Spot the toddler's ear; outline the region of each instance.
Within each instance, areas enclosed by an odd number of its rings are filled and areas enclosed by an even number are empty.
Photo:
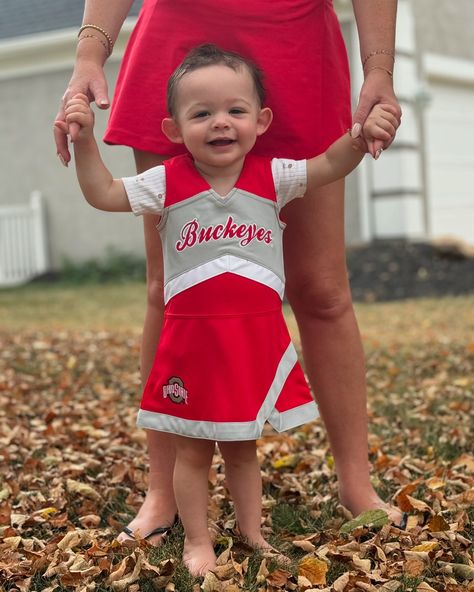
[[[173,118],[163,118],[161,128],[163,132],[170,141],[174,143],[183,143],[184,141],[180,129],[178,125]]]
[[[270,108],[266,107],[261,109],[258,117],[257,124],[257,137],[265,133],[269,127],[271,123],[273,118],[273,114]]]

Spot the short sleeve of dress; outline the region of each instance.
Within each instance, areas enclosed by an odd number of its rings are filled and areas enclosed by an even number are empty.
[[[165,167],[161,165],[152,168],[136,176],[122,178],[123,183],[133,212],[136,216],[147,214],[161,215],[163,211],[166,191],[166,186]]]
[[[303,196],[306,190],[307,179],[306,164],[306,160],[295,160],[275,158],[272,161],[272,172],[275,186],[278,208],[282,208],[293,199]]]

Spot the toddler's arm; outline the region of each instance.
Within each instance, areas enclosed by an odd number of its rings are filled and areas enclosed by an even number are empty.
[[[359,149],[348,133],[347,133],[331,145],[326,152],[307,161],[307,193],[315,188],[335,181],[348,175],[360,162],[365,154]],[[394,107],[390,105],[379,104],[374,106],[364,125],[364,137],[370,139],[376,139],[386,142],[390,140],[397,126],[397,120],[394,113]],[[376,160],[381,152],[372,155]]]
[[[79,183],[86,200],[97,209],[115,212],[128,212],[132,210],[122,181],[118,179],[114,179],[103,162],[93,133],[94,121],[94,115],[86,96],[82,94],[77,94],[67,103],[65,111],[65,121],[56,121],[55,125],[64,132],[67,133],[68,126],[72,123],[78,124],[80,129],[74,141],[74,148],[76,171]]]

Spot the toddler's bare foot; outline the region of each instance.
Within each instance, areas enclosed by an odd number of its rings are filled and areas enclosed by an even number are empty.
[[[216,557],[210,540],[204,541],[191,542],[185,537],[183,553],[183,562],[189,571],[193,576],[205,576],[206,573],[212,570],[216,567]]]

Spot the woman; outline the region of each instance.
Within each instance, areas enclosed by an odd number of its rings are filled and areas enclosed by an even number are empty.
[[[351,126],[348,62],[331,0],[257,0],[218,2],[213,0],[146,0],[125,54],[116,87],[114,103],[105,141],[133,147],[138,174],[177,152],[159,131],[161,119],[165,116],[165,81],[190,47],[209,41],[252,58],[265,71],[269,105],[275,114],[272,128],[259,146],[259,152],[298,159],[321,152],[346,128],[351,127],[353,138],[360,136],[361,128],[372,106],[380,101],[395,106],[400,120],[401,112],[393,91],[392,78],[397,0],[353,0],[365,78]],[[288,298],[298,322],[307,372],[327,429],[337,471],[340,501],[355,515],[372,508],[385,508],[394,522],[400,524],[401,512],[383,502],[374,491],[369,476],[364,354],[352,305],[345,262],[344,227],[344,181],[323,187],[309,209],[294,202],[285,207],[285,268]],[[63,104],[76,93],[86,93],[101,109],[110,106],[103,67],[133,1],[127,0],[105,3],[98,0],[85,0],[84,26],[80,30],[74,72],[62,100],[57,119],[64,120]],[[172,483],[174,452],[172,440],[168,434],[147,431],[150,460],[149,488],[144,504],[121,539],[138,531],[155,545],[176,514]],[[163,311],[163,279],[161,246],[154,216],[145,216],[144,227],[147,258],[148,302],[142,342],[141,369],[143,383],[149,374],[159,337]],[[66,135],[55,129],[58,155],[65,165],[70,159]],[[361,136],[360,141],[374,157],[390,144],[367,146]],[[69,129],[72,140],[78,129]]]

